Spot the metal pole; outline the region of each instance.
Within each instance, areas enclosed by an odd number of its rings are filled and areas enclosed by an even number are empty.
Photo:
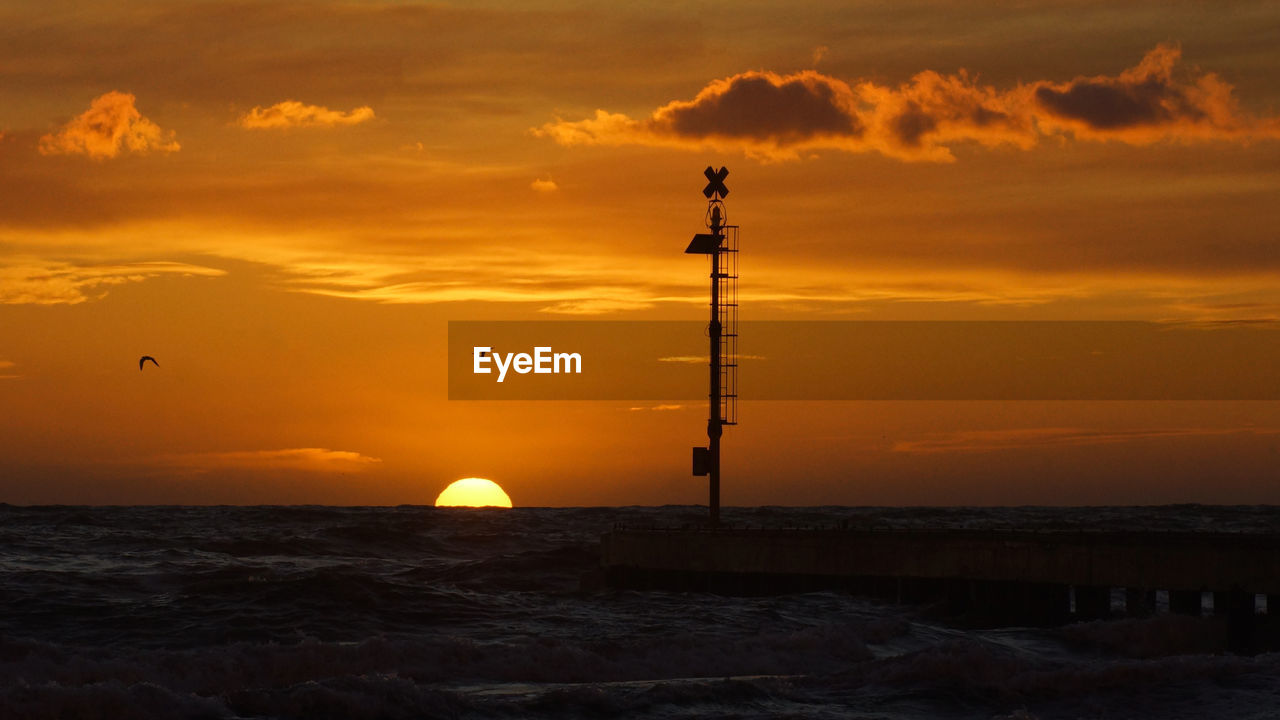
[[[722,432],[722,419],[720,414],[721,394],[721,371],[720,340],[722,330],[719,317],[719,243],[711,255],[711,294],[709,335],[710,339],[710,379],[708,432],[710,461],[709,472],[709,498],[710,524],[715,525],[719,524],[720,508],[720,440]],[[718,235],[722,230],[716,222],[712,227],[712,233]]]
[[[720,259],[723,249],[725,222],[721,201],[729,192],[723,181],[728,175],[728,169],[722,166],[718,171],[709,165],[704,172],[709,184],[702,191],[708,202],[708,226],[711,232],[696,234],[684,252],[691,254],[709,254],[711,262],[710,322],[708,328],[709,344],[709,407],[707,433],[709,442],[707,448],[693,448],[693,475],[698,476],[707,475],[709,479],[709,519],[712,526],[718,525],[720,520],[720,440],[725,422],[721,409],[723,396],[721,342],[724,331],[721,324],[722,311],[720,293],[720,283],[728,273],[721,273]]]

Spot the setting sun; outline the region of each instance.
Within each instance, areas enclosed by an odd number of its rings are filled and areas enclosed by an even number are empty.
[[[471,477],[452,482],[438,497],[435,503],[435,507],[497,507],[512,508],[512,502],[506,492],[496,483],[488,479]]]

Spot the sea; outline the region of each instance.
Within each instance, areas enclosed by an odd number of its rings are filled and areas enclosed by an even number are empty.
[[[755,597],[584,588],[580,579],[598,565],[599,536],[616,525],[676,527],[701,523],[706,509],[682,507],[462,509],[423,507],[0,507],[0,718],[7,720],[230,718],[382,719],[451,718],[858,718],[875,719],[1280,718],[1280,654],[1232,655],[1219,642],[1213,619],[1169,615],[1074,624],[1059,628],[968,627],[927,607],[898,606],[835,591]],[[1127,529],[1280,532],[1278,508],[1182,505],[1161,507],[1049,508],[729,508],[723,516],[730,525],[760,527]]]

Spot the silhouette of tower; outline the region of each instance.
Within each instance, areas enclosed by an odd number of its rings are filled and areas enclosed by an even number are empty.
[[[710,356],[709,369],[709,411],[707,429],[709,446],[693,448],[693,475],[709,477],[709,508],[711,525],[719,524],[720,511],[720,442],[724,425],[736,425],[737,373],[737,288],[738,226],[728,224],[723,200],[730,190],[723,184],[729,170],[722,166],[718,171],[710,166],[703,172],[709,182],[703,191],[708,203],[705,221],[710,233],[697,233],[684,252],[710,255],[710,320],[708,331]]]

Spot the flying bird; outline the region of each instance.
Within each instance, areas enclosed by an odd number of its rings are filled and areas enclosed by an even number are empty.
[[[139,366],[140,372],[143,368],[145,362],[149,361],[153,363],[156,367],[160,367],[159,366],[158,362],[152,357],[148,355],[145,355],[140,358],[139,362]]]

